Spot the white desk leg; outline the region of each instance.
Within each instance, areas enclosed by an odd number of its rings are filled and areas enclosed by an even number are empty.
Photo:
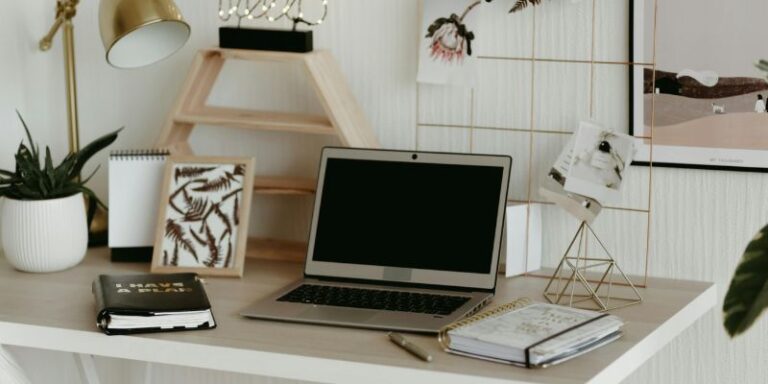
[[[144,383],[147,384],[151,384],[152,382],[152,377],[153,365],[150,361],[145,363],[144,372]]]
[[[0,383],[21,384],[30,384],[30,381],[24,372],[10,353],[0,344]]]
[[[76,360],[79,372],[83,383],[88,384],[100,384],[100,380],[99,380],[95,365],[95,362],[92,355],[75,353],[74,355]]]

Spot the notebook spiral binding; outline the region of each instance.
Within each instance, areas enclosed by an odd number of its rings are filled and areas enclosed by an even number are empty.
[[[111,151],[109,156],[110,160],[163,160],[170,155],[170,151],[163,149],[140,149],[138,150],[119,150]]]
[[[534,302],[528,298],[521,298],[495,308],[469,317],[445,326],[438,334],[438,341],[445,352],[450,352],[450,337],[448,332],[469,325],[487,318],[503,314],[504,313],[527,306]]]

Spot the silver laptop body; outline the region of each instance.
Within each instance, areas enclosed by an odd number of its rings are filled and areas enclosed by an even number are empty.
[[[512,158],[505,156],[336,148],[323,148],[303,279],[283,288],[242,311],[242,316],[263,319],[393,330],[433,333],[450,323],[479,310],[491,300],[495,291],[510,170]],[[376,297],[398,297],[390,302],[383,299],[373,305],[353,301],[358,289],[380,291]],[[327,305],[327,292],[342,292],[350,295]],[[304,299],[300,298],[306,292],[312,293]],[[411,305],[405,304],[404,298],[409,298]],[[441,307],[438,303],[454,303]],[[422,294],[444,296],[439,298]]]

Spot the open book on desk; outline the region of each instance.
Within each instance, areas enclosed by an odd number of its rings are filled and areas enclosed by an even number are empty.
[[[534,368],[557,364],[595,349],[619,338],[622,333],[623,322],[617,317],[607,314],[550,304],[534,303],[528,299],[521,299],[487,312],[476,315],[446,327],[439,335],[439,341],[447,352],[461,355]]]

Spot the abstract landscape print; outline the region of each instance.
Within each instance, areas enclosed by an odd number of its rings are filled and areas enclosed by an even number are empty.
[[[202,274],[231,275],[240,275],[242,271],[244,251],[244,240],[247,235],[248,211],[252,186],[252,163],[247,159],[216,159],[196,158],[184,160],[172,158],[167,166],[163,197],[153,262],[153,271],[170,271],[193,270]]]
[[[768,2],[761,0],[747,0],[726,3],[718,0],[658,0],[654,35],[653,0],[634,0],[646,8],[639,11],[635,5],[634,61],[650,63],[655,56],[655,66],[636,66],[634,78],[634,136],[653,137],[653,162],[694,167],[721,168],[762,171],[768,170],[768,113],[765,108],[768,97],[768,84],[763,73],[753,66],[757,60],[768,56],[768,47],[762,26],[768,18]],[[639,152],[638,159],[648,161],[651,155],[648,145],[648,140],[644,140],[645,150]]]

